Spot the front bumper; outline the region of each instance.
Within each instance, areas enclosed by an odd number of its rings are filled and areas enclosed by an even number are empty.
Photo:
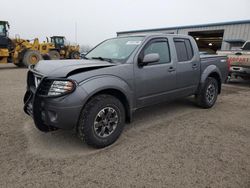
[[[236,75],[239,76],[249,76],[250,78],[250,68],[243,67],[237,66],[231,66],[230,70],[230,74]]]
[[[28,84],[27,90],[24,97],[24,110],[26,114],[30,115],[33,119],[36,127],[40,130],[44,132],[52,131],[59,128],[62,129],[74,129],[77,125],[81,110],[83,106],[83,99],[86,94],[81,88],[77,88],[74,92],[64,96],[58,97],[52,97],[54,98],[48,97],[40,96],[37,92],[36,86]]]

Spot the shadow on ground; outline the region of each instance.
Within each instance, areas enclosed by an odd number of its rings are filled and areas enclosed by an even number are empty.
[[[135,114],[133,123],[126,124],[125,129],[122,135],[117,142],[113,145],[109,147],[99,150],[94,149],[88,146],[79,139],[76,134],[72,131],[62,130],[46,133],[41,132],[37,130],[32,120],[31,119],[24,124],[24,132],[28,140],[29,145],[28,152],[35,155],[52,158],[63,158],[68,157],[74,155],[79,155],[84,156],[89,155],[105,150],[109,149],[111,147],[116,147],[117,143],[119,145],[126,141],[131,133],[130,129],[136,130],[141,129],[145,129],[152,126],[158,122],[164,119],[172,118],[176,111],[185,111],[194,109],[198,110],[195,104],[195,102],[192,97],[184,99],[178,100],[173,102],[160,104],[138,110]]]

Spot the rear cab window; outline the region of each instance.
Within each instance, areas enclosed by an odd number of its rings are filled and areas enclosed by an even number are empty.
[[[176,50],[176,51],[178,62],[190,61],[193,58],[194,54],[193,49],[191,43],[189,39],[179,38],[174,38],[174,42]]]

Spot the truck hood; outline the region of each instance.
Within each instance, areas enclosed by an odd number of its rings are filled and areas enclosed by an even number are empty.
[[[40,74],[44,76],[59,77],[67,77],[71,75],[76,73],[88,71],[98,69],[117,65],[118,64],[110,63],[105,61],[93,60],[43,60],[36,64],[33,68],[33,70],[39,74]]]

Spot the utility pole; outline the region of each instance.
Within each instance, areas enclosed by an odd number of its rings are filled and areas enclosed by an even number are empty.
[[[75,22],[75,41],[77,45],[77,22]]]

